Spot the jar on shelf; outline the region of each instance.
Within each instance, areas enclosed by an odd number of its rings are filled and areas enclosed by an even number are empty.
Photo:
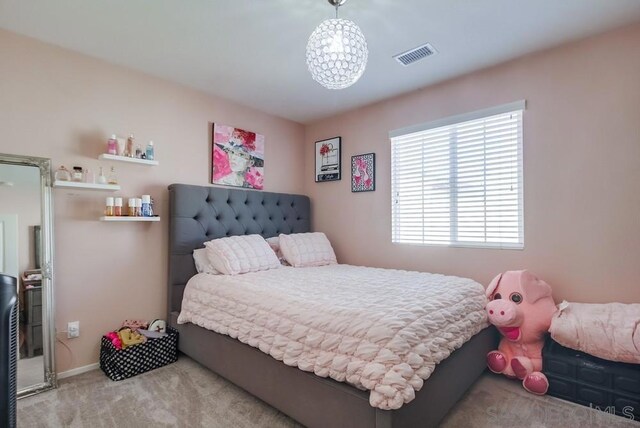
[[[69,171],[66,167],[62,165],[55,172],[54,176],[54,180],[59,181],[70,181],[71,179],[71,175]]]
[[[135,198],[129,198],[128,203],[128,216],[133,217],[137,216],[136,215],[136,202]]]
[[[72,181],[77,182],[82,182],[84,181],[84,177],[83,168],[79,166],[74,166],[73,169],[71,176]]]
[[[123,214],[122,210],[123,200],[121,197],[116,197],[114,200],[114,216],[122,216]]]
[[[112,197],[108,197],[106,198],[105,215],[108,216],[114,216],[114,198]]]

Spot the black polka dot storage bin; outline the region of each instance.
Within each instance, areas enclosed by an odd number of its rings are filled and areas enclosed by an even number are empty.
[[[144,343],[128,347],[125,349],[118,349],[112,344],[110,340],[103,336],[101,340],[100,361],[100,367],[105,374],[112,380],[116,381],[123,380],[177,361],[178,346],[178,331],[167,326],[167,335],[160,338],[153,339],[149,339]]]

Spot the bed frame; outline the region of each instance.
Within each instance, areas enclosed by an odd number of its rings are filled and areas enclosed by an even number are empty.
[[[181,352],[308,427],[344,427],[365,428],[427,427],[436,426],[450,409],[485,370],[485,354],[497,346],[497,337],[493,329],[485,329],[440,363],[413,400],[398,410],[387,411],[371,407],[368,400],[369,393],[348,385],[288,366],[259,350],[230,337],[191,324],[177,325],[185,284],[196,272],[191,252],[209,240],[233,235],[260,234],[266,238],[284,233],[300,233],[310,231],[310,202],[307,196],[178,184],[169,185],[170,205],[168,309],[170,324],[180,332],[179,347]]]

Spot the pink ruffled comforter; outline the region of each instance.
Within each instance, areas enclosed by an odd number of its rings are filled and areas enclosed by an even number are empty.
[[[190,279],[186,287],[178,323],[190,322],[219,333],[228,335],[261,350],[288,365],[339,381],[345,381],[370,392],[370,404],[381,409],[396,409],[411,401],[438,364],[487,325],[486,321],[484,287],[470,279],[424,273],[339,265],[293,268],[287,267],[233,276],[199,274]]]

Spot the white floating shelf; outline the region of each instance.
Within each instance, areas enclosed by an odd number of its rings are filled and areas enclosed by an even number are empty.
[[[53,187],[58,188],[63,188],[83,190],[89,190],[112,191],[118,191],[122,189],[119,185],[90,183],[67,181],[61,181],[57,180],[53,182]]]
[[[159,165],[159,162],[154,160],[141,159],[128,157],[109,154],[102,154],[99,156],[99,160],[106,160],[123,162],[132,163],[151,166],[155,166]]]
[[[102,216],[99,221],[112,222],[159,222],[161,217],[139,217],[117,216]]]

